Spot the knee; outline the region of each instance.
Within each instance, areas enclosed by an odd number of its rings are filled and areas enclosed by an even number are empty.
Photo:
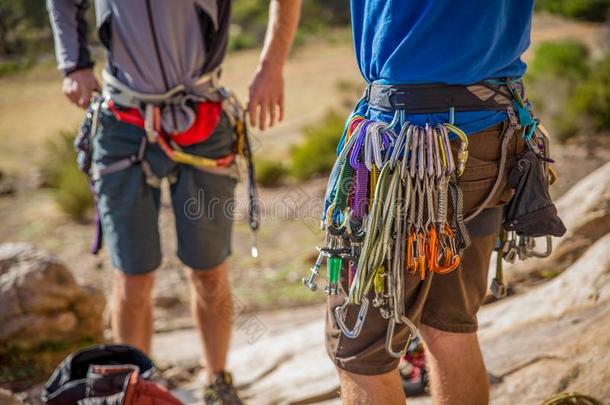
[[[114,291],[115,297],[123,301],[127,300],[132,301],[137,301],[140,303],[144,303],[151,298],[154,285],[154,273],[148,273],[140,275],[130,275],[120,272],[116,272],[114,279]]]
[[[188,271],[189,278],[193,289],[198,296],[207,301],[214,300],[214,297],[223,297],[229,292],[228,271],[227,273],[228,267],[226,262],[212,268],[196,270],[190,269]]]
[[[421,335],[429,349],[445,345],[451,341],[455,334],[437,329],[424,325],[419,325],[418,329]]]
[[[464,344],[471,342],[476,342],[476,333],[460,333],[448,332],[424,325],[420,325],[418,329],[428,349],[431,353],[440,352],[448,350],[454,350],[460,347],[464,347]]]

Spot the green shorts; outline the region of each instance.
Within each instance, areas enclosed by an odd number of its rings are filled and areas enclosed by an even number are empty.
[[[157,144],[148,144],[145,157],[155,175],[161,178],[168,177],[172,179],[170,191],[177,235],[177,255],[184,264],[193,269],[207,269],[222,263],[230,255],[235,178],[202,171],[186,165],[177,164],[166,156]],[[94,183],[98,199],[98,208],[105,240],[110,251],[113,265],[125,273],[133,275],[154,271],[161,263],[162,255],[158,225],[160,202],[160,189],[147,185],[141,164],[135,164],[129,168],[104,175]],[[143,129],[117,120],[109,111],[102,109],[99,131],[94,139],[93,160],[102,168],[137,153],[145,133]],[[212,134],[205,142],[183,148],[188,153],[213,158],[224,156],[232,151],[237,136],[225,114]]]

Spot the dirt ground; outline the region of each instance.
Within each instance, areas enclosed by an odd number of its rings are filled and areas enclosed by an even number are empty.
[[[0,79],[0,170],[19,176],[19,187],[16,195],[0,197],[0,242],[15,241],[31,242],[56,254],[71,267],[80,281],[107,288],[110,282],[111,269],[104,251],[97,258],[87,253],[93,230],[90,223],[74,223],[58,210],[49,190],[32,188],[31,179],[44,154],[45,141],[54,137],[61,130],[75,130],[81,118],[83,111],[69,105],[60,93],[61,78],[48,62],[22,75]],[[271,308],[305,304],[322,300],[322,294],[314,295],[300,286],[300,279],[306,272],[315,254],[314,246],[322,240],[317,225],[319,205],[315,204],[321,197],[326,182],[322,179],[307,183],[260,191],[267,213],[258,239],[261,256],[256,260],[249,257],[250,234],[243,219],[236,221],[233,254],[231,261],[236,299],[249,309]],[[327,39],[311,43],[296,49],[286,68],[286,121],[266,133],[254,132],[256,152],[280,159],[287,158],[289,146],[301,139],[303,126],[315,123],[330,109],[345,110],[343,87],[358,87],[361,82],[348,32],[335,32]],[[157,295],[157,330],[177,329],[188,325],[186,278],[181,265],[174,257],[175,237],[170,206],[166,199],[160,220],[165,258],[158,274]],[[586,174],[609,159],[608,148],[590,148],[585,145],[571,144],[555,148],[561,180],[555,193],[560,193]],[[552,16],[535,16],[532,40],[534,46],[545,39],[576,38],[582,40],[597,53],[608,31],[599,25],[570,22]],[[257,62],[258,51],[247,51],[229,55],[223,70],[224,82],[243,97]],[[237,194],[243,197],[244,191],[241,185]],[[532,56],[529,50],[525,60]]]

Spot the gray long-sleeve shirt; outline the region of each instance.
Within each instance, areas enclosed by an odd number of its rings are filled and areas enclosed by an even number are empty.
[[[210,72],[219,66],[224,58],[227,43],[231,0],[95,0],[98,35],[107,50],[106,69],[124,83],[134,90],[145,93],[163,93],[180,84],[190,86],[204,73]],[[93,65],[86,41],[87,27],[84,16],[90,0],[47,0],[47,6],[53,28],[58,66],[65,74]]]

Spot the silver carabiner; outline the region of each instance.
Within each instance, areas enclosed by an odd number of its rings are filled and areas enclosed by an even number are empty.
[[[535,243],[530,250],[529,248],[527,254],[528,257],[545,258],[549,256],[552,252],[552,238],[550,235],[546,235],[545,239],[546,241],[546,247],[545,251],[538,251],[534,250]]]
[[[395,329],[396,322],[393,316],[388,323],[385,344],[386,352],[391,356],[395,358],[400,358],[404,357],[412,340],[415,336],[417,332],[417,328],[415,326],[405,315],[401,316],[401,321],[409,327],[410,331],[409,337],[404,348],[400,351],[396,353],[393,349],[393,337]]]
[[[349,302],[348,297],[343,304],[335,308],[335,315],[337,323],[339,327],[345,336],[351,339],[354,339],[359,336],[366,317],[369,302],[367,298],[363,297],[359,312],[355,323],[353,329],[350,330],[345,323],[345,311]]]

